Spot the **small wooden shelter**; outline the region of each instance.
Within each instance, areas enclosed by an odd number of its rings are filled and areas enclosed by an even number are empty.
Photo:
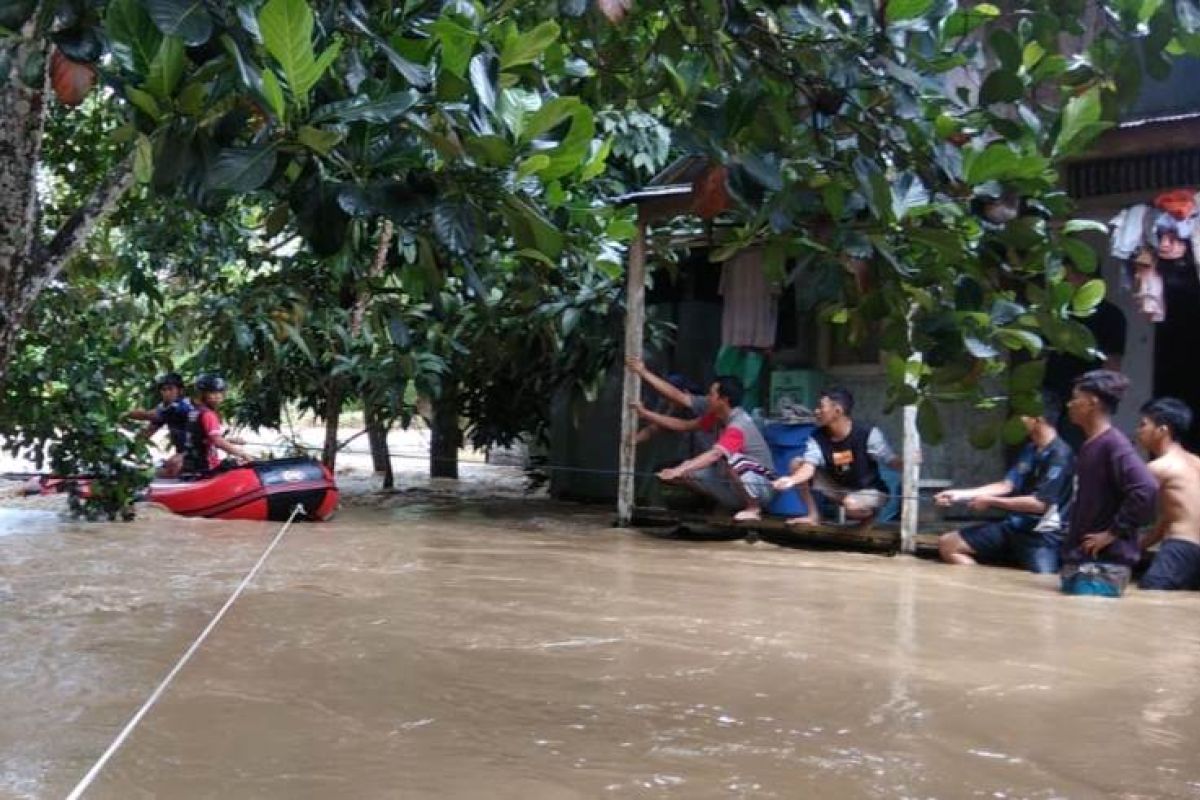
[[[636,234],[629,250],[624,345],[624,353],[642,355],[644,346],[645,296],[647,274],[648,230],[652,224],[683,215],[694,214],[698,198],[695,188],[711,167],[707,157],[692,155],[678,159],[652,180],[644,189],[621,196],[615,201],[620,205],[635,205],[637,209]],[[640,378],[626,369],[623,380],[618,485],[618,525],[628,526],[634,517],[638,418],[632,404],[641,396]],[[919,503],[918,496],[920,445],[916,427],[916,408],[911,406],[904,409],[903,452],[905,467],[902,478],[901,529],[901,550],[907,553],[915,550]]]

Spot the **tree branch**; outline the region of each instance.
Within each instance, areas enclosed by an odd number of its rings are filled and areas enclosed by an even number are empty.
[[[117,166],[82,205],[69,216],[48,244],[37,250],[31,270],[32,283],[40,290],[50,281],[57,277],[65,265],[86,243],[94,228],[114,211],[121,197],[134,184],[133,157],[131,154]]]

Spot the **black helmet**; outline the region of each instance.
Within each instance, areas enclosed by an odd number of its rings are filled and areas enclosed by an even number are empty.
[[[178,373],[172,372],[168,372],[157,377],[155,381],[155,386],[160,389],[167,386],[174,386],[183,389],[184,385],[183,379]]]
[[[227,382],[220,375],[213,373],[206,373],[198,376],[195,382],[195,387],[198,392],[225,392],[227,389]]]

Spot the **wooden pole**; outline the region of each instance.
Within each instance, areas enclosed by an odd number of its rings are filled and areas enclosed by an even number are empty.
[[[618,485],[618,525],[624,527],[629,525],[632,519],[635,499],[636,437],[638,420],[632,405],[640,396],[640,378],[630,370],[625,369],[622,394],[621,427]],[[627,278],[625,333],[625,354],[641,356],[643,350],[645,311],[646,221],[639,208],[637,231],[630,249]]]
[[[919,489],[920,481],[921,444],[917,421],[917,405],[906,405],[903,409],[903,438],[902,447],[903,467],[901,487],[901,517],[900,532],[902,553],[915,554],[919,523],[920,505]],[[916,385],[923,354],[918,352],[909,357],[906,373],[906,382],[911,385]],[[912,321],[910,313],[909,326],[909,335],[911,341],[912,329]]]
[[[917,417],[917,406],[908,404],[903,410],[903,461],[900,536],[901,534],[901,552],[911,554],[916,553],[916,538],[918,530],[920,506],[919,496],[920,456],[920,438],[916,423]]]

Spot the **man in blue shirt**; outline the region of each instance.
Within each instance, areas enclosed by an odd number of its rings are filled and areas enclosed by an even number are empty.
[[[934,499],[940,507],[964,502],[973,511],[997,510],[1008,512],[1003,520],[980,524],[944,534],[939,539],[939,552],[945,562],[961,565],[984,563],[1017,565],[1036,573],[1053,573],[1059,570],[1062,535],[1074,489],[1074,455],[1069,445],[1059,437],[1055,426],[1060,405],[1055,399],[1043,397],[1043,416],[1022,417],[1029,439],[1004,479],[998,482],[967,489],[952,489],[939,493]]]
[[[181,472],[183,454],[188,447],[189,433],[189,417],[193,410],[193,405],[184,393],[184,381],[178,373],[167,373],[156,379],[156,387],[159,391],[161,403],[153,409],[131,411],[128,416],[132,419],[151,423],[143,432],[143,436],[150,437],[163,426],[167,427],[169,440],[175,451],[160,467],[158,474],[163,477],[175,477]]]

